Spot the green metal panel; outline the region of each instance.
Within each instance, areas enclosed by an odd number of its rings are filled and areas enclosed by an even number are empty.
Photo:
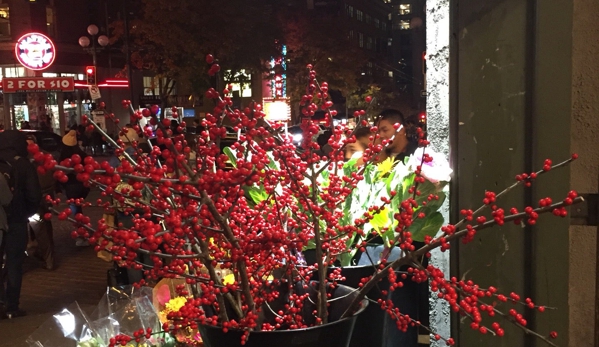
[[[516,174],[540,168],[545,157],[567,158],[569,149],[570,86],[571,64],[571,5],[566,1],[498,0],[490,1],[454,0],[452,4],[451,89],[451,117],[452,157],[457,176],[452,188],[454,220],[457,208],[476,208],[480,205],[486,189],[498,192],[512,183]],[[493,285],[506,295],[513,291],[531,297],[541,303],[562,308],[558,313],[531,314],[528,318],[531,325],[545,334],[554,329],[560,331],[560,341],[567,341],[568,219],[560,220],[548,216],[535,227],[524,227],[511,224],[480,232],[473,243],[458,246],[453,253],[453,275],[473,279],[483,287]],[[569,178],[567,170],[560,170],[540,179],[531,191],[518,187],[497,203],[505,208],[537,203],[539,198],[555,193],[568,192]],[[535,346],[538,342],[507,322],[499,319],[506,331],[506,337],[496,338],[471,330],[468,324],[454,324],[459,346]]]

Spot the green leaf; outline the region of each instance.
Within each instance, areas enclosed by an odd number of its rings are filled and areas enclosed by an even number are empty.
[[[374,164],[370,164],[366,166],[364,172],[364,180],[368,185],[373,184],[373,173],[377,172],[376,171],[376,167]]]
[[[270,169],[278,169],[273,155],[272,152],[267,152],[267,157],[268,155],[269,160],[268,164],[267,164]]]
[[[404,201],[412,197],[413,193],[409,193],[409,189],[414,185],[415,174],[411,174],[404,177],[402,184],[403,189],[401,193],[401,201]]]
[[[353,211],[352,207],[353,201],[353,194],[349,194],[343,203],[344,208],[343,209],[345,212],[342,217],[340,221],[340,225],[344,226],[353,223],[352,217],[353,215],[352,211]]]
[[[250,196],[253,202],[257,204],[267,199],[268,195],[262,186],[255,186],[255,185],[247,188],[247,192]]]
[[[393,171],[392,170],[386,178],[385,177],[385,182],[387,190],[387,193],[390,194],[391,190],[395,190],[396,189],[395,182],[394,183],[395,179],[393,179],[397,176],[395,172]]]
[[[420,193],[420,195],[416,195],[415,199],[419,206],[423,201],[427,200],[429,195],[431,194],[435,194],[437,190],[437,188],[434,184],[427,180],[426,180],[422,183],[418,184],[417,188]]]
[[[380,234],[384,242],[384,243],[387,247],[391,247],[390,240],[394,240],[395,238],[395,233],[394,231],[395,227],[392,227],[388,229],[382,234]],[[396,224],[395,222],[394,225]]]
[[[358,166],[356,165],[358,158],[353,158],[343,164],[343,168],[344,174],[345,176],[350,177],[353,172],[357,172],[358,168]]]
[[[438,233],[444,222],[444,218],[440,212],[436,212],[422,211],[426,214],[425,218],[415,220],[408,230],[412,233],[412,239],[415,241],[423,242],[426,236],[434,237]],[[426,211],[426,208],[422,209]]]
[[[374,229],[378,232],[384,228],[389,227],[390,220],[389,219],[389,212],[387,208],[384,208],[377,213],[373,215],[373,217],[370,223]]]
[[[434,199],[429,201],[427,199],[427,202],[426,207],[427,207],[432,211],[436,211],[441,207],[444,202],[446,198],[446,194],[443,192],[439,192],[435,194],[438,196],[438,199]]]
[[[320,175],[321,175],[321,186],[326,187],[328,187],[330,183],[329,176],[330,178],[330,171],[328,170],[323,170]]]
[[[237,159],[237,158],[235,154],[231,148],[229,147],[225,147],[222,151],[226,154],[230,161],[233,166],[233,167],[237,168],[237,163],[236,165]]]
[[[338,259],[341,265],[342,266],[350,266],[351,264],[351,260],[353,256],[352,252],[345,252],[343,253],[342,253],[337,256],[337,261]]]

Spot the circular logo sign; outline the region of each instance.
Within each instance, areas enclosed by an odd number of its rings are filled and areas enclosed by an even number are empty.
[[[43,70],[49,67],[55,61],[55,47],[52,41],[45,35],[38,33],[28,33],[18,39],[15,48],[16,59],[25,67],[32,70]]]

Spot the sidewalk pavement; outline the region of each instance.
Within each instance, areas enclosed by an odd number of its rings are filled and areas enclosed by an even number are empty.
[[[16,347],[27,346],[24,340],[42,324],[64,308],[77,301],[83,310],[89,314],[93,311],[106,290],[107,278],[107,270],[113,265],[98,258],[92,247],[75,247],[75,240],[71,238],[70,234],[73,229],[71,223],[54,220],[55,264],[56,269],[52,271],[44,270],[36,259],[28,257],[25,262],[23,284],[21,296],[21,308],[27,312],[28,316],[11,319],[0,320],[0,347]],[[100,207],[88,207],[83,211],[95,221],[102,217],[103,211]],[[100,197],[99,192],[92,190],[87,200],[94,202]]]

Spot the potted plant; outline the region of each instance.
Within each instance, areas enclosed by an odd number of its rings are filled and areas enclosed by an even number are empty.
[[[431,158],[425,154],[411,164],[412,170],[404,171],[403,162],[389,168],[368,164],[390,141],[372,144],[364,157],[368,165],[358,168],[342,161],[344,146],[353,140],[352,132],[342,127],[331,127],[330,152],[325,154],[314,139],[322,129],[308,118],[319,108],[326,110],[329,122],[332,118],[327,84],[316,82],[316,74],[309,65],[309,81],[301,112],[309,119],[302,123],[303,139],[299,147],[295,146],[282,125],[268,123],[259,104],[252,104],[242,109],[233,109],[228,89],[206,91],[206,97],[214,100],[215,108],[201,123],[205,130],[191,140],[183,134],[184,124],[172,130],[169,119],[162,119],[152,110],[134,111],[128,101],[134,131],[141,132],[137,122],[145,116],[156,128],[157,145],[148,153],[141,153],[135,141],[130,141],[137,152],[125,151],[124,140],[112,141],[121,164],[115,168],[107,162],[98,163],[91,156],[82,161],[77,155],[58,164],[34,145],[29,146],[36,160],[42,163],[40,170],[55,170],[55,177],[61,182],[67,172],[75,172],[79,180],[100,187],[115,203],[99,202],[108,209],[116,205],[128,220],[127,224],[109,225],[103,219],[93,223],[87,216],[53,209],[58,218],[72,220],[76,228],[72,236],[88,238],[97,251],[109,251],[120,265],[143,271],[146,279],[183,278],[190,287],[179,294],[188,297],[178,311],[169,312],[166,330],[187,327],[199,330],[206,346],[241,344],[251,346],[267,344],[302,346],[347,346],[356,317],[368,305],[365,295],[386,278],[390,291],[402,286],[402,279],[395,271],[405,266],[414,282],[430,281],[431,290],[448,301],[453,309],[464,313],[478,328],[492,330],[499,336],[503,331],[497,322],[486,328],[481,321],[481,312],[491,307],[475,300],[481,294],[497,301],[521,301],[514,296],[507,298],[491,288],[483,290],[467,282],[445,279],[440,271],[431,265],[425,266],[418,260],[435,248],[448,249],[451,242],[471,239],[478,230],[513,220],[535,221],[540,213],[566,214],[565,206],[582,200],[572,192],[560,202],[545,201],[541,206],[508,213],[496,205],[495,200],[500,194],[487,193],[485,207],[491,209],[493,218],[488,221],[476,211],[464,211],[465,219],[456,225],[445,225],[440,235],[435,235],[440,224],[436,211],[443,196],[438,186],[423,177],[423,167]],[[339,269],[328,269],[362,251],[371,228],[382,236],[388,249],[398,247],[404,252],[394,260],[383,256],[355,288],[341,286],[344,277]],[[395,308],[392,301],[381,298],[375,303],[396,320],[399,330],[418,323]],[[227,136],[225,125],[239,131],[239,138],[224,153],[219,142]],[[557,165],[547,164],[542,171],[525,176],[516,184],[530,184],[537,175],[566,164],[573,158]],[[315,249],[315,265],[305,264],[301,252],[307,248]],[[420,236],[425,245],[417,250],[411,243]],[[432,333],[434,337],[453,345],[453,339]],[[353,203],[362,195],[369,195],[368,202]],[[220,67],[212,63],[209,73],[216,73]],[[93,121],[88,119],[88,125],[102,131]],[[365,182],[371,191],[364,191],[360,182]],[[526,306],[541,309],[528,300]],[[359,115],[358,124],[364,123],[364,115]],[[121,135],[126,136],[129,130],[122,128]],[[517,324],[526,329],[524,322],[516,320]],[[313,102],[315,98],[323,102],[320,106]],[[49,199],[57,206],[61,201]]]

